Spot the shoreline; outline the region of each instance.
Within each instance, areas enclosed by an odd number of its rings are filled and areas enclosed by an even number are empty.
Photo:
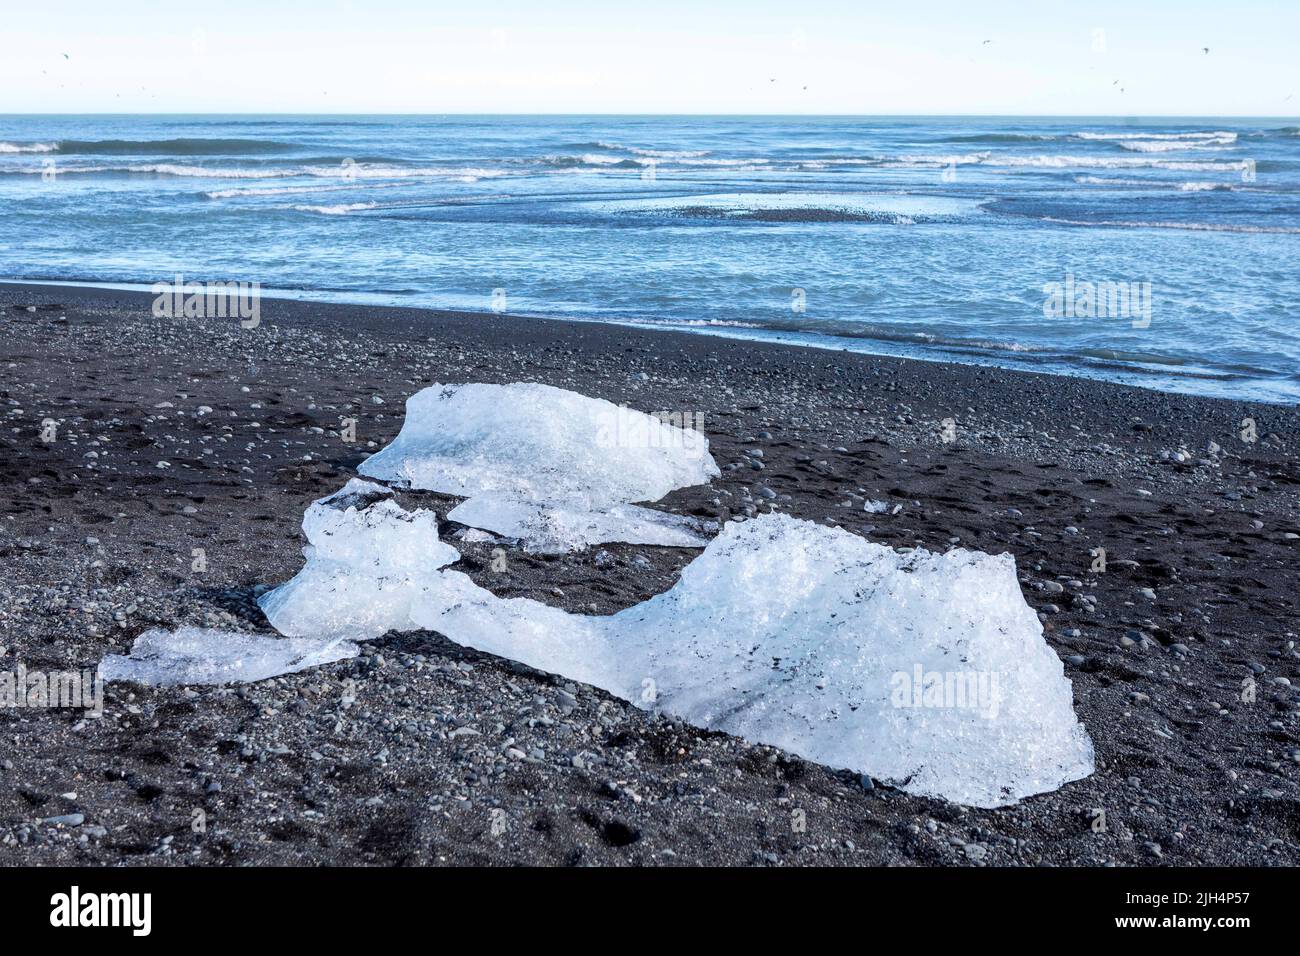
[[[1032,359],[999,360],[999,354],[1020,354],[1013,344],[993,347],[957,342],[910,346],[905,336],[896,339],[846,336],[758,326],[703,325],[694,327],[669,321],[659,324],[628,319],[585,318],[577,316],[432,308],[398,302],[391,293],[355,291],[274,289],[260,295],[262,301],[414,312],[436,319],[441,316],[476,316],[487,318],[606,325],[663,334],[694,335],[779,346],[946,365],[962,365],[1057,378],[1080,379],[1184,396],[1290,407],[1300,406],[1300,398],[1226,394],[1228,384],[1237,381],[1249,391],[1259,385],[1259,379],[1236,379],[1231,373],[1206,370],[1202,373],[1177,375],[1152,369],[1140,370],[1121,364],[1103,371],[1082,362],[1063,359],[1044,361],[1053,367],[1041,369],[1026,367]],[[122,282],[20,280],[0,278],[0,289],[32,288],[101,291],[152,296],[150,284]],[[1224,383],[1223,394],[1205,390],[1208,383]],[[897,342],[899,351],[881,351],[882,343]]]
[[[646,410],[697,412],[723,475],[709,485],[676,490],[663,501],[674,512],[714,519],[775,509],[895,546],[1013,553],[1023,592],[1073,685],[1074,707],[1097,747],[1095,774],[1007,808],[980,811],[915,796],[762,746],[648,714],[597,690],[453,645],[435,632],[396,633],[364,644],[361,657],[255,684],[185,689],[109,684],[102,719],[56,710],[0,711],[0,729],[15,742],[0,776],[0,863],[835,865],[1296,865],[1300,753],[1300,561],[1300,408],[1160,392],[1087,379],[563,320],[263,298],[260,326],[152,317],[149,293],[1,283],[0,480],[7,506],[0,516],[0,667],[89,668],[151,627],[191,625],[270,633],[254,598],[301,566],[299,523],[307,503],[341,488],[360,461],[397,435],[405,397],[436,381],[539,381]],[[697,550],[614,544],[556,558],[510,553],[510,571],[494,575],[488,545],[456,541],[445,514],[456,498],[422,494],[463,556],[457,567],[502,597],[531,597],[574,612],[609,614],[668,589]],[[356,445],[339,439],[341,419],[358,418]],[[195,806],[210,820],[205,836],[187,829]],[[33,822],[68,814],[85,816],[77,827]],[[865,511],[868,499],[901,506],[896,514]],[[1104,833],[1090,827],[1090,808],[1108,811]],[[1244,679],[1258,682],[1257,700],[1239,700]],[[791,809],[806,812],[807,831],[791,830]],[[341,682],[355,682],[355,704],[341,704]],[[1243,418],[1256,421],[1254,441],[1238,437]],[[56,422],[57,441],[40,440],[44,420]],[[505,811],[506,832],[492,832],[495,809]],[[205,550],[205,570],[193,570],[193,548]],[[1111,565],[1093,570],[1099,547]]]

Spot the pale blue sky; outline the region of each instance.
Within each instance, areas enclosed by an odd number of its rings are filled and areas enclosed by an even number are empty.
[[[7,3],[3,17],[0,112],[197,112],[922,113],[1293,116],[1300,113],[1300,0],[1040,2],[1006,3],[845,0],[620,3],[375,0],[230,0],[198,3],[134,0]]]

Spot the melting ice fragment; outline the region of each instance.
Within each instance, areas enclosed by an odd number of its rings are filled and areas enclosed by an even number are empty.
[[[533,383],[497,384],[430,385],[407,400],[405,421],[396,440],[361,464],[360,473],[396,485],[468,497],[448,518],[522,540],[529,550],[570,550],[615,539],[640,543],[699,546],[703,541],[690,521],[626,505],[655,501],[677,488],[704,483],[721,473],[708,451],[708,438],[693,429],[675,427],[657,417],[555,387]]]
[[[675,428],[650,415],[555,387],[533,383],[499,385],[477,383],[460,385],[432,385],[407,400],[406,418],[397,439],[360,465],[361,474],[391,483],[467,497],[492,492],[526,501],[580,503],[596,508],[620,503],[657,500],[676,488],[706,482],[720,473],[708,452],[708,440],[695,430]]]
[[[406,511],[391,499],[391,491],[375,483],[352,479],[343,489],[310,505],[303,519],[303,530],[310,544],[303,551],[308,563],[294,578],[262,596],[258,601],[272,626],[285,635],[299,637],[370,639],[394,629],[410,630],[409,613],[410,602],[436,581],[438,569],[459,560],[459,552],[439,540],[436,514],[430,511]]]
[[[105,681],[127,681],[158,686],[254,682],[357,656],[360,649],[350,641],[284,638],[193,627],[183,627],[171,632],[155,629],[145,631],[136,639],[128,656],[108,655],[100,664],[99,671]]]
[[[415,624],[442,632],[454,641],[603,688],[640,706],[670,712],[698,725],[777,746],[830,766],[852,768],[915,793],[980,807],[1004,805],[1088,775],[1094,768],[1092,743],[1073,711],[1070,683],[1019,589],[1013,557],[960,550],[901,554],[847,532],[775,514],[727,526],[665,594],[608,617],[575,615],[526,599],[499,599],[458,572],[448,571],[411,609]]]
[[[537,553],[562,553],[605,542],[617,542],[677,547],[703,547],[708,541],[700,532],[716,528],[716,524],[630,504],[614,505],[601,511],[590,511],[557,505],[542,505],[487,493],[468,499],[446,514],[450,520],[522,541],[527,550]]]

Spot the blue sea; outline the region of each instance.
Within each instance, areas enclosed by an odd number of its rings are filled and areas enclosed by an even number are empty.
[[[1168,390],[1282,402],[1300,401],[1300,129],[1295,120],[1045,118],[474,116],[50,116],[0,116],[0,278],[141,286],[174,279],[261,282],[263,293],[329,300],[554,316],[1106,378]]]

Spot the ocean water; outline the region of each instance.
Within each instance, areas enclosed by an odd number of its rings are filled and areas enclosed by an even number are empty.
[[[189,281],[260,281],[264,294],[578,318],[1107,378],[1157,388],[1266,401],[1300,401],[1300,127],[1295,120],[1189,119],[780,117],[0,116],[0,278],[149,286],[181,274]]]

